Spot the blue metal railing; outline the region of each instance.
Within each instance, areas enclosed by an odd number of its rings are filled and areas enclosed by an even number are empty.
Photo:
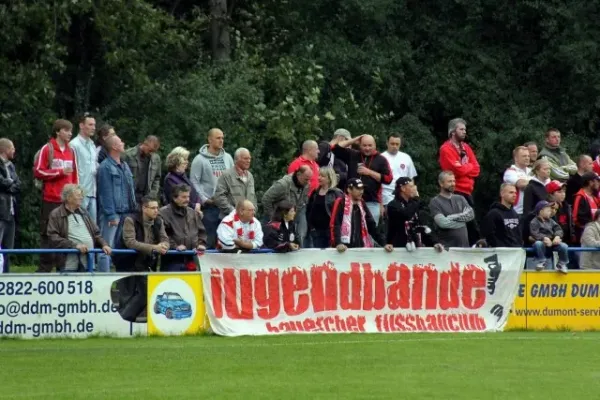
[[[50,253],[59,254],[80,254],[80,251],[76,249],[0,249],[0,254],[46,254]],[[94,258],[93,260],[94,254],[101,254],[103,253],[102,249],[90,249],[86,255],[88,272],[93,272]],[[567,249],[569,253],[578,252],[593,252],[600,251],[600,248],[584,247],[571,247]],[[198,252],[191,250],[181,251],[173,250],[169,250],[166,254],[173,255],[196,255]],[[136,250],[126,249],[113,249],[112,254],[136,254]],[[274,251],[270,249],[258,249],[250,251],[253,254],[261,254],[274,253]],[[525,248],[526,253],[530,254],[534,252],[534,248]],[[205,253],[219,253],[219,250],[206,250]]]

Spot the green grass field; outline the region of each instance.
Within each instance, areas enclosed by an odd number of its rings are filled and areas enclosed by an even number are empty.
[[[566,333],[509,332],[494,334],[436,335],[431,334],[393,335],[340,335],[225,338],[211,336],[160,338],[112,339],[106,338],[51,340],[0,340],[0,398],[5,399],[323,399],[590,399],[599,397],[600,382],[600,333]]]

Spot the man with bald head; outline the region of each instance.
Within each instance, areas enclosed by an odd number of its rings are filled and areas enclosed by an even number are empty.
[[[17,208],[17,197],[21,190],[21,182],[16,172],[15,166],[12,162],[15,154],[15,147],[12,141],[6,138],[0,138],[0,247],[4,249],[12,249],[14,245],[16,226],[16,221],[15,217]],[[0,263],[0,272],[9,273],[9,255],[4,256],[4,264]]]
[[[160,147],[160,142],[158,137],[151,135],[146,137],[142,143],[126,151],[123,158],[130,168],[135,184],[135,190],[136,202],[140,208],[143,196],[149,196],[155,198],[160,198],[159,194],[161,177],[161,159],[157,152]]]
[[[108,136],[104,144],[108,155],[100,165],[97,172],[98,180],[97,184],[98,202],[98,224],[102,237],[110,247],[115,247],[115,239],[119,225],[123,223],[126,216],[136,211],[135,184],[132,173],[128,165],[122,158],[125,144],[118,135]],[[106,254],[100,254],[98,266],[98,272],[110,272],[111,258]]]
[[[191,165],[190,172],[190,179],[193,187],[199,195],[204,215],[203,220],[208,236],[208,246],[213,248],[216,243],[216,233],[220,220],[220,210],[214,199],[219,177],[223,175],[225,171],[234,167],[234,162],[230,154],[224,150],[224,134],[222,130],[217,128],[213,128],[208,131],[207,138],[208,144],[203,145],[200,149],[198,154],[194,159]]]
[[[302,154],[289,165],[287,173],[291,174],[298,170],[299,166],[306,165],[311,169],[313,173],[310,183],[309,190],[309,196],[313,191],[319,187],[319,166],[317,162],[319,154],[319,148],[317,142],[312,140],[307,140],[303,142],[302,149]]]
[[[375,140],[372,135],[362,135],[355,138],[339,142],[331,148],[334,155],[346,163],[348,167],[348,179],[357,178],[361,180],[364,186],[364,191],[363,198],[377,225],[383,212],[382,193],[382,184],[389,184],[393,181],[393,176],[387,159],[377,152]],[[350,147],[358,142],[360,150],[355,150]]]
[[[255,217],[255,206],[250,200],[240,200],[233,211],[221,221],[217,231],[218,239],[218,247],[225,252],[233,252],[248,251],[260,248],[263,244],[263,233],[261,224]]]

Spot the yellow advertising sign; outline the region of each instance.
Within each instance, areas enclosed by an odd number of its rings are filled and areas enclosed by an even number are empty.
[[[200,333],[206,330],[205,321],[205,309],[201,275],[197,273],[189,274],[153,274],[148,276],[148,335],[179,335]]]
[[[566,275],[548,271],[549,272],[524,272],[510,318],[505,329],[547,329],[558,330],[567,329],[576,331],[589,330],[600,330],[600,272],[585,271],[571,272]]]

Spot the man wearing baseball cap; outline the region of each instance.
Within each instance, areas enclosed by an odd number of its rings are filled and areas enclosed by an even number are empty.
[[[575,194],[573,208],[573,216],[575,228],[576,243],[580,243],[581,236],[585,227],[588,222],[592,221],[596,211],[600,208],[600,200],[598,197],[598,192],[600,188],[600,176],[594,172],[588,172],[582,175],[582,189]]]
[[[348,248],[373,248],[376,241],[379,245],[384,243],[371,214],[363,199],[363,195],[365,186],[361,179],[355,178],[350,178],[348,182],[345,196],[336,200],[334,204],[330,222],[332,246],[337,248],[338,252],[343,252]],[[384,245],[385,252],[391,252],[393,249],[393,245]]]
[[[343,141],[352,139],[350,132],[344,128],[338,129],[334,132],[332,140],[328,142],[326,141],[319,142],[319,154],[318,163],[319,167],[332,167],[338,176],[338,187],[343,190],[345,189],[346,185],[348,170],[347,164],[341,159],[335,156],[331,150],[334,146]]]

